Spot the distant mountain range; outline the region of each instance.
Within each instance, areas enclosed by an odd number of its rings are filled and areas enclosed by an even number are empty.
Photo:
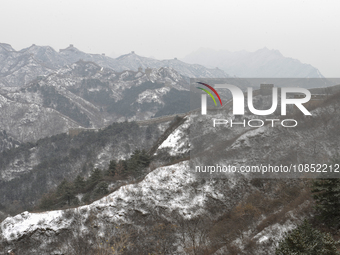
[[[133,52],[116,58],[112,58],[101,54],[88,54],[81,51],[72,45],[57,52],[52,47],[33,45],[19,51],[14,50],[9,44],[0,43],[0,130],[6,131],[9,136],[17,142],[33,141],[48,136],[66,132],[71,128],[102,128],[116,121],[133,120],[144,120],[154,117],[181,113],[189,111],[189,78],[226,78],[230,77],[227,73],[238,76],[267,77],[323,77],[316,68],[282,56],[278,51],[264,49],[251,53],[245,51],[233,53],[225,51],[200,50],[187,56],[184,60],[196,64],[189,64],[177,59],[161,60],[139,56]],[[12,142],[3,140],[3,148],[12,147]],[[213,67],[207,68],[201,64]]]
[[[220,178],[209,174],[209,179],[192,173],[192,162],[188,161],[190,152],[198,152],[195,159],[204,159],[217,165],[246,166],[279,166],[330,163],[338,153],[340,145],[339,134],[340,117],[337,111],[340,105],[339,94],[331,88],[315,89],[316,102],[310,106],[314,116],[291,115],[299,121],[297,128],[286,128],[278,121],[275,126],[265,125],[260,127],[222,126],[216,128],[210,124],[214,118],[229,118],[241,124],[241,116],[233,116],[230,107],[219,108],[211,115],[202,116],[193,111],[182,118],[177,116],[153,117],[187,112],[189,99],[188,77],[219,77],[218,72],[229,76],[223,71],[185,63],[175,59],[162,61],[141,57],[133,53],[114,59],[101,55],[83,53],[72,46],[58,52],[49,47],[34,46],[15,52],[9,44],[0,44],[0,167],[0,251],[18,254],[93,254],[121,251],[125,254],[157,253],[170,254],[274,254],[278,244],[289,230],[315,215],[313,198],[310,191],[309,172],[302,173],[300,179],[281,178],[267,179],[243,172],[228,173]],[[248,60],[244,52],[245,74],[257,74],[251,67],[259,71],[272,70],[271,77],[280,69],[284,74],[296,77],[311,77],[313,67],[296,62],[296,74],[288,59],[278,53],[264,49],[253,56],[254,62]],[[57,199],[69,200],[68,205],[59,203],[58,210],[37,213],[24,211],[35,208],[42,201],[52,201],[49,192],[55,190]],[[252,98],[256,109],[269,109],[273,97],[261,91]],[[144,149],[149,153],[151,164],[145,169],[139,169],[145,159],[122,161]],[[76,188],[76,179],[90,184],[81,190]],[[254,114],[245,111],[244,122],[254,120]],[[112,159],[117,161],[113,174],[106,175],[114,163]],[[139,174],[124,176],[130,167]],[[101,199],[91,203],[94,193],[101,194]],[[281,117],[274,112],[269,118],[277,120]],[[69,128],[79,132],[66,134]],[[240,65],[242,57],[234,63]],[[135,123],[131,120],[148,120]],[[88,187],[94,192],[89,194]]]
[[[187,79],[172,68],[151,69],[146,72],[140,71],[132,71],[116,72],[108,68],[104,68],[93,62],[79,61],[46,76],[40,76],[21,88],[7,87],[0,88],[0,130],[4,130],[13,138],[20,141],[33,141],[48,136],[66,132],[71,128],[102,128],[114,122],[128,120],[143,120],[159,116],[187,112],[189,108],[189,95]]]
[[[93,62],[102,67],[110,68],[117,72],[121,72],[127,70],[136,71],[140,68],[153,68],[170,67],[174,69],[180,74],[184,76],[196,78],[203,77],[207,78],[228,77],[226,73],[218,68],[210,69],[197,64],[187,64],[177,59],[165,60],[159,60],[143,57],[138,55],[133,52],[119,57],[115,59],[101,54],[88,54],[81,51],[72,45],[58,52],[49,46],[38,46],[34,45],[16,52],[9,44],[0,43],[0,86],[23,86],[38,76],[50,74],[67,65],[72,64],[80,60]]]
[[[267,48],[260,49],[254,52],[243,51],[233,52],[222,50],[218,51],[201,47],[200,49],[184,57],[182,60],[188,63],[200,64],[212,68],[217,67],[223,70],[232,76],[241,77],[248,77],[255,78],[259,77],[282,78],[322,78],[323,76],[318,69],[308,64],[301,63],[299,60],[283,56],[278,50],[270,50]]]

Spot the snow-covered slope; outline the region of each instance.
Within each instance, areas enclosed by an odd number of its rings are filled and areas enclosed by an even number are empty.
[[[153,69],[147,74],[143,72],[126,71],[119,73],[102,67],[92,62],[79,61],[45,77],[36,79],[24,88],[1,88],[0,93],[0,113],[2,117],[0,123],[0,129],[5,130],[16,139],[20,141],[31,141],[68,131],[69,128],[79,127],[92,128],[102,128],[115,121],[134,120],[143,120],[151,117],[164,108],[171,108],[172,100],[178,100],[178,95],[184,96],[188,94],[187,90],[188,84],[185,78],[171,68],[165,68]],[[179,109],[184,113],[188,108]],[[172,114],[177,112],[169,112]]]
[[[26,252],[63,254],[70,251],[66,239],[81,242],[91,249],[98,246],[104,249],[101,245],[104,237],[111,241],[111,236],[121,237],[127,234],[126,251],[132,254],[144,249],[153,252],[160,248],[155,244],[161,244],[164,254],[188,254],[193,250],[205,250],[212,254],[227,254],[231,252],[258,254],[273,254],[277,242],[282,238],[285,231],[293,228],[305,218],[310,217],[313,212],[312,198],[308,190],[308,182],[303,179],[253,179],[249,174],[243,173],[230,174],[224,178],[200,178],[192,174],[188,160],[159,168],[151,171],[141,182],[124,186],[107,196],[89,205],[63,211],[39,213],[25,213],[5,219],[1,224],[3,242],[8,249],[12,248],[21,251],[30,247]],[[225,162],[233,164],[259,165],[263,163],[275,165],[304,162],[310,163],[327,162],[336,154],[340,145],[338,128],[340,121],[338,110],[339,101],[334,96],[313,112],[313,116],[308,118],[299,117],[299,127],[292,129],[276,126],[272,128],[268,126],[255,129],[233,129],[223,126],[225,135],[219,137],[218,149],[223,153]],[[192,114],[189,120],[175,130],[163,143],[156,153],[156,157],[167,147],[169,153],[176,156],[187,152],[179,149],[188,141],[189,129],[195,131],[201,124],[200,138],[206,151],[219,151],[213,146],[204,146],[213,142],[211,133],[215,131]],[[110,225],[121,231],[109,229]],[[321,124],[321,120],[327,120],[327,124]],[[158,239],[164,235],[165,239]]]
[[[136,71],[140,68],[144,69],[149,68],[153,68],[170,67],[176,70],[180,74],[187,77],[204,77],[208,78],[219,77],[229,77],[224,71],[217,69],[209,69],[201,65],[193,65],[185,63],[176,59],[172,60],[157,60],[136,55],[135,53],[127,54],[115,59],[101,54],[89,54],[81,51],[72,45],[64,49],[59,50],[59,52],[48,46],[40,46],[34,45],[16,52],[9,44],[0,43],[0,86],[8,86],[21,87],[27,84],[38,76],[43,76],[55,72],[66,65],[70,65],[80,60],[85,61],[90,61],[95,63],[102,67],[109,68],[119,72],[127,70]]]
[[[54,254],[62,254],[68,251],[67,243],[62,237],[66,237],[68,232],[77,231],[78,236],[86,236],[94,229],[98,238],[107,231],[107,226],[116,226],[121,229],[130,225],[141,233],[147,230],[149,226],[155,226],[157,217],[177,227],[170,233],[178,239],[168,247],[170,252],[164,254],[186,254],[186,250],[192,246],[191,234],[197,237],[201,235],[207,238],[206,233],[216,224],[212,223],[227,212],[231,212],[242,203],[250,192],[259,192],[247,179],[238,177],[221,180],[211,180],[203,181],[192,176],[189,171],[189,163],[185,161],[171,166],[158,168],[146,176],[140,183],[123,186],[118,190],[92,204],[65,211],[55,211],[40,213],[32,213],[24,212],[16,216],[5,219],[1,224],[1,238],[7,249],[12,249],[28,254],[33,252],[43,254],[50,252]],[[256,243],[257,254],[270,254],[273,250],[275,243],[269,244],[265,241],[275,235],[279,241],[280,237],[273,231],[281,231],[297,224],[304,216],[302,207],[298,210],[293,209],[284,224],[276,223],[258,232],[255,227],[267,216],[265,215],[253,226],[247,226],[247,236]],[[244,241],[238,233],[231,241],[242,248]],[[201,219],[195,233],[190,232],[194,224],[198,224],[197,219]],[[142,241],[148,237],[142,235],[138,238]],[[220,252],[224,249],[226,253],[227,248],[220,245]],[[126,244],[132,252],[134,248],[130,244]],[[202,223],[210,222],[209,228]],[[272,196],[267,193],[267,197]]]
[[[39,59],[35,58],[35,54],[27,50],[23,50],[23,52],[18,52],[14,50],[10,45],[0,43],[0,86],[22,86],[26,84],[34,79],[38,76],[42,75],[46,75],[54,71],[53,67],[47,63],[46,65],[42,63]]]
[[[130,209],[141,211],[144,215],[150,213],[154,208],[162,206],[168,207],[167,202],[170,196],[178,203],[171,204],[168,211],[179,210],[180,214],[190,218],[195,215],[195,211],[193,207],[202,206],[204,201],[204,196],[198,196],[193,200],[189,197],[190,191],[190,186],[194,181],[187,170],[188,166],[188,162],[183,162],[172,166],[160,168],[147,175],[141,183],[134,185],[127,185],[122,187],[117,191],[89,205],[80,207],[74,210],[86,211],[89,212],[93,207],[100,212],[100,217],[106,218],[113,222],[120,223],[125,223],[129,221]],[[3,237],[9,240],[14,240],[35,231],[40,228],[50,228],[56,231],[69,227],[72,221],[63,221],[63,216],[62,211],[53,211],[44,213],[31,213],[25,212],[14,217],[8,218],[1,224]],[[83,215],[85,221],[89,215],[85,212]],[[158,194],[161,190],[166,193],[162,195]],[[141,192],[141,197],[133,196]],[[133,203],[133,208],[128,208],[130,203]],[[154,183],[151,188],[150,183]]]

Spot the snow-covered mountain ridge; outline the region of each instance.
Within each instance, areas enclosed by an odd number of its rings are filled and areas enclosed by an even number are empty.
[[[187,230],[185,224],[189,224],[200,218],[212,223],[227,211],[240,205],[239,201],[245,199],[247,192],[258,192],[256,188],[250,184],[249,180],[237,177],[224,180],[212,180],[203,182],[194,178],[188,171],[189,164],[185,161],[174,165],[158,168],[146,176],[143,181],[137,184],[123,186],[117,191],[91,204],[66,211],[54,211],[42,213],[32,213],[24,212],[14,217],[5,219],[1,224],[3,242],[8,243],[7,249],[21,250],[24,244],[20,244],[24,239],[27,247],[31,247],[31,243],[35,243],[34,248],[29,248],[29,252],[38,252],[42,254],[64,254],[71,249],[64,243],[56,244],[61,241],[60,237],[67,234],[69,230],[80,231],[79,235],[86,235],[90,230],[87,222],[91,221],[99,236],[105,233],[107,227],[111,225],[120,227],[132,224],[143,233],[148,228],[145,224],[157,215],[165,221],[169,221],[178,226],[172,234],[184,234],[182,242],[173,244],[168,247],[172,252],[167,254],[186,254],[186,250],[191,246],[189,233],[182,233]],[[294,209],[290,211],[290,215],[283,223],[270,226],[259,232],[253,227],[245,234],[257,243],[256,247],[258,254],[270,254],[273,248],[269,246],[268,240],[273,237],[280,240],[276,233],[277,229],[290,229],[303,218],[305,214],[303,210],[308,204],[301,206],[298,210]],[[205,229],[201,225],[195,234],[199,236]],[[227,253],[227,248],[220,247],[216,254],[221,254],[222,250]],[[234,238],[235,245],[241,241]],[[231,197],[235,193],[239,195]],[[145,237],[140,236],[142,241]],[[261,220],[255,224],[263,222]],[[136,247],[144,246],[141,244]]]
[[[0,85],[5,86],[12,86],[21,87],[27,84],[38,76],[47,75],[54,72],[67,65],[70,65],[80,60],[93,62],[104,68],[109,68],[119,72],[127,70],[136,71],[140,68],[145,69],[153,68],[170,67],[174,69],[180,74],[187,77],[204,77],[208,78],[219,77],[229,77],[224,71],[217,69],[210,69],[197,64],[188,64],[176,59],[170,60],[158,60],[139,56],[133,52],[127,54],[115,59],[101,54],[90,54],[82,52],[72,45],[58,52],[49,46],[40,46],[34,45],[16,52],[9,44],[0,43]]]
[[[171,68],[151,69],[149,73],[129,71],[117,72],[107,68],[103,68],[92,62],[77,61],[78,62],[60,69],[55,73],[36,79],[23,88],[16,89],[0,88],[0,113],[2,117],[0,123],[0,129],[4,130],[19,141],[34,141],[40,138],[66,132],[71,128],[81,127],[86,128],[102,128],[116,121],[133,120],[144,120],[154,116],[170,115],[176,113],[186,112],[190,106],[184,104],[188,101],[183,99],[188,95],[188,83],[185,78]]]
[[[125,254],[135,254],[144,249],[149,252],[161,252],[168,254],[197,254],[201,251],[210,254],[252,254],[273,254],[278,241],[283,237],[283,232],[293,228],[305,218],[311,217],[313,213],[313,201],[310,194],[308,179],[254,179],[248,174],[232,174],[222,179],[215,178],[203,179],[191,174],[189,161],[184,161],[167,166],[158,167],[146,176],[141,182],[125,186],[105,197],[89,205],[61,212],[49,212],[37,214],[26,213],[5,219],[2,223],[2,236],[5,247],[23,251],[23,246],[31,252],[40,252],[44,254],[62,254],[75,252],[76,247],[68,245],[67,239],[88,245],[88,249],[105,249],[106,245],[102,244],[104,234],[111,246],[114,242],[112,238],[128,235]],[[175,130],[156,151],[156,155],[181,153],[180,147],[188,142],[189,128],[199,128],[192,124],[204,126],[205,132],[201,132],[202,146],[210,150],[223,153],[225,161],[230,164],[239,164],[258,165],[262,163],[269,163],[273,165],[304,162],[313,163],[329,162],[336,154],[340,147],[338,127],[340,122],[338,94],[327,99],[318,108],[314,109],[312,118],[299,116],[299,127],[292,129],[276,126],[272,129],[266,126],[256,129],[233,129],[224,127],[225,136],[219,136],[218,150],[211,145],[207,146],[212,136],[213,128],[194,120],[198,117],[191,113],[190,119]],[[218,117],[218,114],[209,118]]]

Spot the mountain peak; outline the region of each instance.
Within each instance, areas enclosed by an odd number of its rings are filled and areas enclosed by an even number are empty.
[[[81,51],[76,48],[76,46],[75,48],[73,44],[70,44],[67,48],[63,49],[60,49],[59,52],[68,51],[75,52],[79,52]]]
[[[263,48],[258,50],[259,51],[270,51],[266,46],[264,47]]]
[[[143,58],[145,57],[140,57],[142,56],[136,54],[135,51],[131,51],[130,53],[124,54],[116,58],[117,59],[131,58],[132,57],[137,58],[135,57],[139,58]]]
[[[10,44],[2,43],[0,43],[0,49],[8,51],[15,51]]]
[[[280,58],[285,58],[281,53],[279,50],[274,49],[270,49],[266,47],[263,48],[258,50],[257,50],[253,52],[248,53],[250,54],[257,55],[261,56],[272,57],[274,56]]]
[[[29,47],[25,48],[21,50],[20,51],[20,52],[25,53],[42,54],[43,54],[47,52],[51,52],[56,53],[56,52],[52,47],[48,46],[41,46],[34,44],[33,44]]]

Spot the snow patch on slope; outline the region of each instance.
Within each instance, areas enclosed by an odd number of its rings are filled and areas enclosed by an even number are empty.
[[[164,88],[161,88],[153,90],[147,90],[138,95],[138,97],[137,102],[141,104],[144,103],[149,103],[153,102],[158,103],[164,105],[164,102],[161,100],[162,96],[163,96],[170,91],[170,88],[166,87],[162,87]]]
[[[8,240],[14,240],[20,237],[30,233],[39,228],[39,229],[52,230],[57,232],[59,230],[68,227],[71,221],[66,219],[62,218],[63,210],[59,210],[57,211],[52,211],[41,213],[31,213],[27,212],[27,211],[13,217],[9,217],[5,219],[6,223],[2,222],[1,226],[3,237]]]
[[[168,148],[169,150],[169,154],[173,156],[184,153],[188,152],[190,147],[189,146],[189,137],[186,131],[188,130],[190,123],[190,117],[187,117],[187,119],[185,123],[178,127],[175,131],[171,133],[165,141],[160,145],[158,149]]]
[[[125,186],[103,198],[89,205],[82,206],[77,209],[68,209],[75,212],[77,211],[88,212],[93,209],[97,210],[97,217],[104,218],[117,223],[130,221],[127,216],[131,209],[138,210],[146,214],[156,207],[163,207],[170,211],[177,210],[185,217],[191,217],[200,212],[192,210],[198,206],[202,206],[205,198],[203,195],[191,196],[191,185],[195,180],[190,174],[188,170],[189,166],[188,162],[182,162],[175,165],[158,168],[146,176],[142,182]],[[41,213],[33,213],[25,212],[13,217],[6,218],[1,224],[2,234],[5,239],[10,240],[14,240],[19,238],[24,235],[31,233],[39,229],[51,229],[55,231],[70,227],[71,221],[65,220],[61,210]],[[82,217],[87,218],[89,213],[82,213]],[[172,203],[168,204],[171,197]],[[129,205],[133,204],[133,208]]]

